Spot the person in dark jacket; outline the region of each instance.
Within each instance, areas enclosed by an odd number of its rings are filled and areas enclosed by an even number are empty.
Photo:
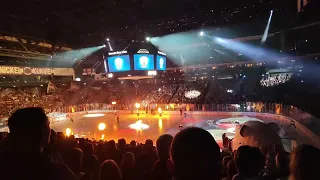
[[[157,139],[156,146],[157,153],[158,159],[154,165],[152,170],[151,175],[153,180],[171,180],[172,178],[172,174],[170,174],[170,171],[167,166],[170,155],[169,154],[170,150],[170,146],[172,142],[173,138],[172,136],[168,134],[164,134]]]
[[[25,108],[15,111],[8,120],[8,124],[10,132],[4,141],[2,142],[0,150],[0,175],[2,180],[17,180],[15,179],[23,180],[36,179],[59,180],[76,180],[75,176],[71,170],[64,164],[51,162],[51,157],[43,153],[43,148],[49,143],[50,133],[49,120],[42,108],[34,107]]]

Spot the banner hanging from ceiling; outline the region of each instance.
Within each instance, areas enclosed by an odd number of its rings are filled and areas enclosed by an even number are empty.
[[[27,67],[9,66],[0,66],[0,75],[45,75],[64,76],[74,76],[75,74],[73,69],[71,68],[43,68]]]

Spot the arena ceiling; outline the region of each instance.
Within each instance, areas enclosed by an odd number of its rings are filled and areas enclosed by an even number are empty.
[[[247,22],[261,16],[266,19],[271,8],[278,11],[295,12],[296,4],[294,1],[286,0],[281,1],[275,0],[245,0],[241,1],[227,0],[196,1],[190,0],[134,0],[130,1],[120,0],[93,0],[89,1],[81,0],[53,1],[31,0],[29,1],[7,1],[2,3],[2,8],[0,12],[0,32],[33,37],[44,39],[57,43],[76,44],[93,44],[102,43],[107,36],[119,42],[123,42],[135,40],[137,41],[142,40],[147,36],[156,36],[199,28],[206,26],[214,26],[231,23]]]

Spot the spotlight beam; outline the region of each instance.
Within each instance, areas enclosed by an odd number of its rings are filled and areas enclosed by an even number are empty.
[[[64,59],[66,64],[66,65],[70,65],[73,66],[75,62],[84,58],[105,47],[105,45],[102,45],[93,47],[78,49],[59,53],[55,56],[55,59]]]
[[[267,60],[270,62],[277,63],[277,61],[276,60],[282,57],[282,54],[272,51],[268,49],[258,47],[241,42],[222,38],[216,37],[214,38],[213,38],[216,43],[223,46],[228,48],[233,51],[237,53],[239,53],[250,58],[254,60],[262,59]]]
[[[266,40],[267,39],[269,30],[272,17],[273,13],[273,9],[272,11],[271,9],[270,14],[267,25],[264,32],[263,36],[261,40],[261,41],[263,44]]]
[[[109,48],[110,51],[113,51],[113,49],[110,43],[110,41],[107,41]]]

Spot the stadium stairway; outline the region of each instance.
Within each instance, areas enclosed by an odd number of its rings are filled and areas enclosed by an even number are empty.
[[[206,87],[204,89],[202,93],[201,100],[200,98],[200,102],[204,102],[205,104],[207,93],[209,92],[210,86],[210,82],[208,82]]]
[[[175,90],[171,97],[168,99],[167,103],[170,104],[171,103],[173,98],[174,98],[180,87],[181,86],[177,85]]]

